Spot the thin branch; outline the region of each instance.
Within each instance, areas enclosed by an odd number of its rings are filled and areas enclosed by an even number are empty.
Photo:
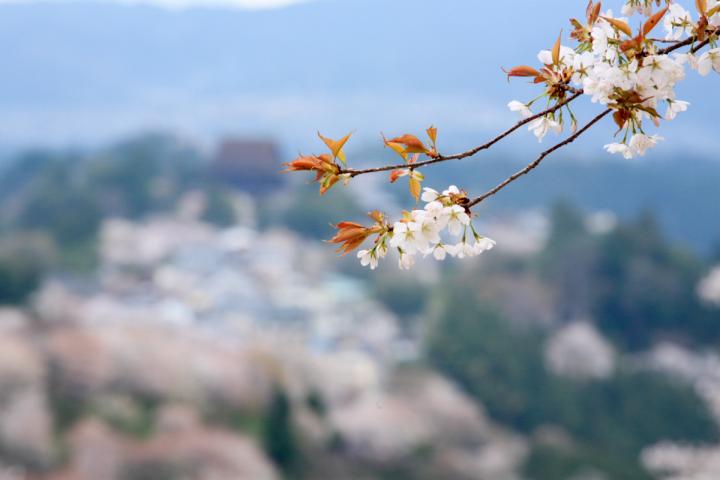
[[[349,174],[353,177],[364,174],[381,172],[409,168],[414,169],[438,163],[454,160],[458,160],[473,156],[479,152],[488,149],[523,126],[548,114],[555,112],[579,97],[584,93],[583,91],[570,87],[571,91],[576,92],[569,97],[554,106],[532,116],[518,122],[513,126],[484,144],[462,153],[447,156],[441,155],[428,160],[415,163],[412,165],[405,163],[361,170],[347,169],[341,171],[340,174]]]
[[[601,113],[572,135],[566,139],[541,153],[540,156],[521,170],[512,175],[492,189],[471,201],[467,206],[469,208],[478,204],[497,193],[522,176],[528,173],[540,165],[545,158],[557,150],[573,142],[613,110],[607,109]]]
[[[665,48],[658,51],[657,54],[661,55],[670,53],[685,46],[694,44],[697,40],[697,36],[691,36],[686,39],[675,44]],[[720,27],[711,32],[707,33],[707,37],[704,41],[697,45],[691,48],[690,53],[695,53],[699,50],[708,45],[712,36],[720,35]]]
[[[712,37],[720,35],[720,27],[713,32],[709,34],[705,40],[697,45],[693,46],[690,51],[690,53],[695,53],[710,43]]]
[[[659,38],[647,38],[647,40],[657,43],[674,44],[678,43],[682,40],[671,40]]]

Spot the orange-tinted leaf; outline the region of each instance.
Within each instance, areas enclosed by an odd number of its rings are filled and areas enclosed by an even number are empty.
[[[437,128],[433,126],[432,126],[427,129],[427,134],[431,141],[434,148],[436,147],[437,137]]]
[[[287,166],[287,169],[282,171],[285,173],[295,171],[305,171],[314,170],[319,168],[320,164],[317,157],[311,156],[301,156],[296,159],[283,165]]]
[[[322,162],[327,165],[334,165],[332,156],[328,154],[322,154],[316,157]]]
[[[352,133],[350,133],[344,137],[339,140],[333,140],[324,136],[319,132],[318,133],[319,138],[328,146],[332,153],[333,158],[337,158],[341,160],[346,165],[346,158],[343,149],[344,146],[352,135]]]
[[[323,195],[335,185],[339,181],[341,177],[337,175],[333,174],[327,174],[321,182],[320,190],[320,194]]]
[[[394,170],[390,173],[389,178],[391,183],[395,183],[400,177],[408,175],[409,171],[404,169],[402,170]]]
[[[350,228],[364,228],[359,224],[355,222],[344,221],[339,223],[336,226],[337,229],[342,230]]]
[[[627,52],[633,50],[640,51],[642,44],[640,37],[637,37],[626,41],[620,44],[620,48],[622,52]]]
[[[368,216],[378,224],[382,225],[385,221],[385,215],[379,211],[375,210],[376,211],[369,212]]]
[[[418,138],[410,134],[406,134],[399,137],[393,138],[388,142],[398,144],[405,146],[405,153],[429,153],[429,151],[422,142]]]
[[[561,41],[562,33],[563,32],[561,32],[558,38],[553,47],[552,52],[552,56],[553,64],[557,66],[560,62]]]
[[[340,247],[336,251],[345,255],[359,246],[373,233],[374,229],[363,227],[363,226],[353,222],[341,222],[335,226],[338,230],[335,236],[328,241],[328,243],[340,244]]]
[[[643,36],[647,36],[657,25],[668,11],[668,7],[665,8],[656,13],[649,18],[644,25],[642,30]]]
[[[536,77],[540,76],[540,72],[537,70],[529,66],[518,66],[513,68],[506,72],[508,77]]]
[[[592,0],[589,5],[588,20],[589,25],[591,25],[591,26],[596,22],[599,17],[601,9],[602,4],[603,3],[599,2],[591,9],[590,8],[592,5]]]
[[[696,3],[696,7],[700,15],[706,15],[707,13],[707,1],[705,0],[696,0],[695,3]]]
[[[626,34],[628,36],[632,36],[632,31],[630,27],[627,23],[617,19],[603,16],[602,18],[612,25],[612,26]]]
[[[409,182],[409,188],[411,195],[416,199],[414,200],[419,201],[421,195],[422,187],[421,181],[411,175]]]
[[[405,147],[401,144],[385,140],[385,145],[390,148],[396,153],[403,158],[403,160],[407,161],[407,153]]]

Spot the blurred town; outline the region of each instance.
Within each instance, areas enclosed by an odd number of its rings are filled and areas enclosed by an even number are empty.
[[[399,271],[391,262],[371,274],[349,257],[337,257],[327,243],[333,221],[359,218],[376,203],[408,202],[404,190],[372,184],[333,191],[321,200],[313,187],[278,174],[285,156],[273,141],[230,138],[209,152],[170,135],[148,135],[91,151],[32,151],[12,157],[0,172],[0,411],[0,480],[484,479],[591,480],[629,479],[700,480],[720,478],[720,253],[700,253],[668,239],[650,212],[626,220],[606,211],[583,211],[561,201],[548,208],[518,210],[486,219],[484,227],[498,242],[497,250],[469,263],[422,261],[411,274]]]

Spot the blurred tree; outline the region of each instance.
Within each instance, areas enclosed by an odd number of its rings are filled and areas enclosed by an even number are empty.
[[[446,279],[442,290],[433,301],[434,323],[427,345],[428,358],[431,364],[447,374],[484,405],[492,418],[526,434],[546,424],[557,425],[570,434],[580,452],[587,451],[592,461],[588,466],[600,469],[613,478],[646,478],[642,476],[615,476],[620,465],[636,465],[632,470],[639,472],[637,457],[643,446],[662,440],[712,441],[717,438],[716,427],[707,409],[691,388],[675,384],[658,375],[646,373],[620,373],[606,381],[575,382],[555,376],[544,367],[543,335],[536,331],[515,329],[494,307],[478,303],[476,294],[471,286],[476,282],[468,278]],[[534,472],[531,478],[546,479],[559,478]],[[565,457],[570,461],[585,454],[574,454]]]
[[[235,212],[229,192],[211,186],[207,188],[207,204],[201,219],[212,224],[222,227],[227,227],[235,224],[237,220]]]
[[[27,298],[38,286],[43,276],[52,264],[55,254],[51,241],[42,235],[25,235],[8,235],[0,241],[0,304],[19,304],[24,302]]]
[[[617,344],[633,349],[646,348],[655,339],[672,336],[680,340],[704,343],[716,341],[720,336],[720,313],[707,310],[700,303],[696,293],[696,287],[704,269],[698,258],[667,243],[661,234],[652,216],[646,214],[633,223],[621,226],[601,240],[598,247],[596,264],[593,273],[594,295],[591,312],[603,331],[610,335]]]
[[[293,472],[297,468],[299,459],[299,453],[295,429],[293,424],[292,407],[288,395],[278,386],[274,391],[267,413],[263,438],[265,449],[271,459],[287,473]]]
[[[595,262],[597,240],[587,232],[583,214],[566,202],[560,202],[555,205],[551,212],[551,229],[545,250],[538,257],[541,275],[544,280],[555,286],[555,301],[560,319],[570,321],[587,316],[589,312],[593,293],[593,270]]]
[[[329,192],[323,197],[318,194],[316,189],[308,186],[300,186],[289,195],[285,194],[286,199],[277,198],[278,202],[268,201],[260,205],[260,218],[261,226],[279,224],[287,227],[309,238],[326,239],[332,237],[333,231],[332,224],[342,220],[362,218],[364,213],[349,193],[341,189],[336,189]]]
[[[579,318],[591,318],[620,347],[635,350],[646,348],[659,338],[674,338],[680,341],[706,344],[714,342],[720,337],[720,312],[703,307],[697,296],[696,287],[705,270],[698,257],[669,243],[662,234],[653,216],[646,212],[633,222],[623,224],[606,234],[592,234],[585,229],[582,214],[567,204],[560,204],[553,210],[551,233],[546,248],[538,257],[539,273],[555,289],[556,309],[561,320],[570,321]]]

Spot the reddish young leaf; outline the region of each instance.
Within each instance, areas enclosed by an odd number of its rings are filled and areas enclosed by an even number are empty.
[[[632,36],[632,30],[629,25],[625,22],[614,18],[602,16],[604,17],[600,17],[612,25],[612,26],[626,34],[628,36]]]
[[[422,187],[422,183],[424,180],[424,174],[416,170],[410,171],[409,185],[409,189],[412,196],[414,197],[416,201],[419,201],[421,195]]]
[[[411,176],[409,180],[409,188],[411,195],[416,199],[414,200],[419,201],[421,196],[422,186],[421,181]]]
[[[695,2],[697,10],[700,15],[705,16],[707,15],[707,1],[705,0],[696,0]]]
[[[433,147],[433,149],[436,149],[437,136],[437,132],[438,132],[437,128],[433,126],[430,126],[426,131],[426,132],[432,143]]]
[[[558,38],[553,47],[552,52],[552,56],[553,64],[557,67],[560,63],[560,57],[561,45],[562,31],[558,37]]]
[[[385,140],[385,145],[390,148],[402,158],[403,158],[403,160],[407,161],[407,153],[404,146],[398,143]]]
[[[408,170],[404,169],[402,170],[394,170],[390,172],[389,178],[391,183],[395,183],[400,177],[408,175]]]
[[[346,164],[346,158],[343,149],[344,146],[349,139],[353,133],[350,133],[344,137],[337,141],[323,136],[319,131],[318,133],[319,138],[328,146],[332,153],[333,158],[337,158],[341,160],[343,164]]]
[[[425,146],[418,138],[410,134],[406,134],[399,137],[394,138],[388,141],[389,143],[398,144],[403,146],[405,154],[414,153],[421,153],[426,154],[430,152]]]
[[[508,78],[513,77],[540,77],[540,72],[534,68],[529,66],[518,66],[513,68],[508,71],[503,70],[507,74]]]
[[[588,24],[591,26],[596,22],[599,17],[601,9],[602,4],[603,3],[599,2],[593,6],[592,0],[591,0],[588,6],[588,10],[587,15]]]
[[[385,216],[382,212],[375,210],[373,211],[368,213],[368,216],[373,220],[379,225],[381,225],[381,226],[385,224]]]
[[[644,25],[642,29],[643,37],[647,36],[657,25],[662,19],[667,12],[669,7],[665,7],[665,8],[656,13],[649,18]]]

